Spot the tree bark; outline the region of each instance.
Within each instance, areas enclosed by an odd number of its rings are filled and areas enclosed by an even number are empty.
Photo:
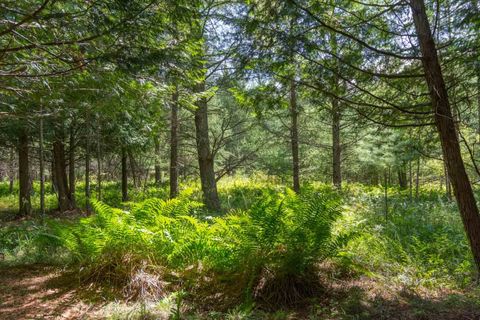
[[[406,170],[405,165],[402,165],[397,168],[398,179],[399,183],[399,187],[402,189],[406,189],[408,186],[407,178],[407,174]]]
[[[18,151],[19,183],[19,215],[22,216],[29,215],[31,212],[31,186],[29,166],[29,156],[28,135],[26,129],[22,128],[19,136]]]
[[[385,213],[385,221],[388,221],[389,206],[388,205],[388,181],[390,170],[390,168],[386,169],[385,168],[384,177],[384,196],[385,210],[384,215]]]
[[[417,158],[416,171],[416,180],[415,185],[416,183],[415,190],[415,197],[417,200],[419,196],[420,178],[420,157]]]
[[[171,124],[170,131],[170,174],[169,178],[170,190],[170,198],[175,198],[178,194],[178,86],[176,86],[173,95],[172,93],[171,113],[170,126]]]
[[[43,121],[44,123],[43,116],[43,107],[41,110],[41,114],[39,122],[40,128],[39,154],[40,180],[40,211],[42,215],[45,215],[45,183],[44,160],[44,134]]]
[[[340,129],[340,122],[341,116],[339,103],[338,99],[334,98],[332,100],[332,163],[332,179],[333,184],[337,189],[341,189],[342,182],[341,163],[341,152]]]
[[[65,150],[64,144],[62,140],[62,136],[57,137],[53,144],[53,155],[54,161],[55,179],[56,187],[58,198],[58,208],[60,212],[68,211],[73,209],[74,207],[71,197],[68,184],[66,171]]]
[[[76,205],[75,195],[76,187],[75,164],[75,128],[73,123],[70,128],[69,139],[69,194],[73,207],[77,206]]]
[[[12,194],[14,190],[15,172],[15,149],[13,146],[10,151],[9,168],[9,193]]]
[[[293,183],[293,189],[296,193],[300,193],[300,184],[299,161],[299,149],[298,126],[298,113],[297,100],[296,83],[294,79],[292,79],[290,85],[290,108],[291,124],[290,131],[291,143],[292,161]]]
[[[412,166],[412,162],[410,159],[409,164],[409,200],[412,201],[413,199],[413,177]]]
[[[208,210],[217,211],[221,210],[217,189],[214,168],[214,159],[210,148],[208,120],[208,104],[206,98],[202,97],[196,103],[196,109],[194,114],[196,134],[196,142],[198,157],[200,176],[204,202]],[[205,82],[198,85],[197,92],[205,92]]]
[[[124,202],[128,201],[128,183],[127,154],[125,147],[122,147],[121,164],[121,173],[122,177],[121,181],[122,195],[122,201]]]
[[[101,143],[100,138],[101,138],[100,134],[97,134],[97,161],[97,189],[97,200],[101,201],[102,197],[102,162]]]
[[[90,177],[90,164],[91,160],[90,149],[90,137],[89,118],[87,113],[86,120],[86,124],[85,147],[85,200],[86,198],[85,203],[87,212],[90,212],[91,208],[90,203],[91,194]]]
[[[450,179],[448,174],[448,170],[444,162],[444,171],[445,179],[446,195],[447,199],[451,200],[452,198],[452,193]]]
[[[425,5],[423,0],[410,0],[414,23],[422,54],[422,62],[435,116],[435,122],[440,138],[444,159],[459,209],[465,230],[470,243],[471,248],[478,272],[480,270],[480,217],[471,184],[467,175],[462,157],[447,91],[431,30],[426,14]]]

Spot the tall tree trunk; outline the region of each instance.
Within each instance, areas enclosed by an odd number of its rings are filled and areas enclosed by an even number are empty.
[[[73,209],[74,207],[70,194],[67,178],[66,169],[65,153],[65,149],[64,144],[62,140],[62,136],[57,137],[53,144],[53,155],[54,161],[55,179],[58,198],[58,207],[59,211],[63,212],[68,211]]]
[[[86,123],[85,148],[85,203],[87,212],[90,212],[91,208],[90,201],[91,196],[90,175],[90,164],[91,160],[90,149],[90,138],[89,117],[87,112],[86,121],[87,119]]]
[[[400,188],[402,189],[406,189],[408,186],[407,178],[407,174],[405,166],[403,164],[397,168],[398,179]]]
[[[416,183],[415,190],[415,197],[417,200],[419,196],[420,178],[420,157],[417,158],[416,169],[416,180],[415,185]]]
[[[128,183],[127,154],[125,147],[122,147],[121,164],[121,174],[122,178],[121,181],[122,197],[122,201],[124,202],[128,201]]]
[[[480,142],[480,93],[477,93],[477,131],[476,129],[477,135],[477,142]],[[480,92],[480,62],[477,58],[477,60],[475,64],[475,68],[477,80],[476,84],[477,88],[477,92]],[[473,9],[473,14],[477,16],[480,12],[480,9],[478,0],[472,0],[471,2]],[[476,31],[477,37],[477,42],[478,44],[480,40],[480,36],[478,28],[478,26]],[[477,48],[477,57],[479,53],[480,53]]]
[[[39,150],[39,154],[40,178],[40,211],[43,217],[44,214],[45,216],[45,183],[44,160],[44,134],[43,121],[44,123],[43,114],[43,108],[41,109],[40,124],[39,122],[40,128]]]
[[[291,144],[292,160],[293,182],[293,189],[296,193],[300,193],[300,185],[299,162],[299,149],[298,126],[298,113],[297,100],[296,83],[294,79],[292,79],[290,85],[290,109],[291,123],[290,130]]]
[[[435,116],[435,122],[440,138],[444,159],[459,209],[465,230],[470,243],[471,248],[478,272],[480,270],[480,217],[471,184],[467,175],[462,157],[447,91],[431,30],[426,13],[424,0],[410,0],[415,27],[422,54],[422,62]]]
[[[31,192],[31,185],[29,167],[29,156],[28,135],[26,129],[22,128],[19,135],[18,148],[19,186],[19,215],[22,216],[29,215],[31,212],[31,200],[30,196]]]
[[[69,139],[69,196],[71,200],[73,207],[77,206],[76,205],[75,196],[76,187],[75,164],[75,130],[74,123],[73,123],[70,128]]]
[[[178,86],[176,86],[172,98],[171,108],[170,131],[170,174],[169,178],[170,190],[170,198],[175,198],[178,194]]]
[[[55,164],[53,152],[52,151],[51,159],[51,163],[50,161],[51,167],[50,165],[51,175],[51,193],[55,193],[57,192],[56,187],[55,167]]]
[[[334,98],[332,100],[332,153],[333,155],[332,160],[333,170],[332,181],[334,185],[337,189],[341,189],[342,182],[341,163],[341,151],[340,128],[340,123],[341,115],[339,103],[338,99]]]
[[[446,195],[447,199],[451,200],[452,198],[452,193],[450,179],[448,174],[448,170],[444,162],[444,171],[445,177]]]
[[[194,113],[196,134],[196,142],[198,157],[200,175],[201,185],[204,201],[207,209],[214,211],[218,211],[221,209],[218,195],[214,169],[214,159],[210,148],[208,120],[208,106],[207,99],[202,97],[196,103],[196,109]],[[197,92],[205,92],[205,82],[198,85]]]
[[[15,149],[13,146],[10,150],[9,169],[9,193],[12,194],[14,190],[15,172]]]
[[[388,202],[388,181],[390,172],[390,168],[386,169],[385,168],[384,177],[384,196],[385,210],[384,215],[385,213],[385,219],[387,222],[388,218],[389,209]]]
[[[159,137],[157,136],[154,137],[155,149],[155,184],[158,186],[160,186],[161,182],[161,175],[160,156],[160,144]]]
[[[101,201],[102,199],[102,159],[100,135],[101,134],[97,134],[97,161],[97,189],[97,200]]]
[[[412,201],[413,199],[413,177],[412,166],[412,162],[410,159],[409,164],[409,200]]]

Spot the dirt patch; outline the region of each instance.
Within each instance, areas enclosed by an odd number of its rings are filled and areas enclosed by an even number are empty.
[[[66,276],[57,269],[38,266],[31,266],[27,267],[22,267],[4,268],[0,269],[0,319],[78,319],[87,318],[87,314],[98,308],[95,304],[86,302],[79,299],[75,287],[76,284],[73,276]]]
[[[313,295],[301,309],[286,311],[286,318],[277,319],[400,319],[405,320],[480,319],[480,293],[478,288],[470,288],[462,291],[447,289],[408,288],[390,283],[385,279],[362,277],[346,279],[327,278],[325,285],[326,292]],[[0,269],[0,319],[103,319],[110,314],[116,314],[121,317],[134,314],[132,310],[136,306],[121,299],[114,299],[108,292],[80,285],[76,274],[49,267],[35,265]],[[158,309],[145,310],[155,315],[152,319],[168,319],[168,312],[161,316]],[[199,314],[194,311],[198,319],[210,319],[209,313]],[[272,314],[262,313],[259,318],[271,319]],[[151,308],[158,308],[158,302],[154,302]]]

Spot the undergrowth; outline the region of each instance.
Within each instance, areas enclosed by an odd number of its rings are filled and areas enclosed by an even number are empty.
[[[203,304],[213,303],[227,307],[243,302],[247,303],[254,300],[271,305],[292,305],[312,294],[316,284],[316,265],[324,259],[334,256],[346,241],[346,237],[333,235],[332,226],[340,216],[339,198],[334,195],[307,190],[300,196],[289,190],[282,192],[267,189],[260,194],[249,208],[233,210],[221,217],[207,215],[199,202],[192,200],[192,189],[173,200],[149,199],[139,203],[131,203],[127,209],[114,208],[101,202],[92,202],[95,214],[71,223],[48,219],[38,232],[30,233],[41,252],[48,250],[67,251],[70,265],[79,267],[81,277],[84,282],[101,283],[121,288],[128,298],[162,297],[169,291],[183,289],[189,292],[190,299]],[[34,247],[28,242],[26,247]]]
[[[389,209],[386,217],[382,187],[349,184],[339,194],[328,185],[316,184],[303,188],[301,195],[297,195],[278,184],[240,179],[232,179],[218,185],[224,212],[207,212],[200,203],[201,197],[196,184],[182,185],[183,192],[177,199],[167,200],[168,190],[164,187],[151,186],[131,193],[131,203],[120,203],[118,185],[105,183],[104,202],[93,201],[94,213],[88,217],[71,219],[51,218],[20,221],[0,227],[0,253],[3,259],[2,265],[37,263],[67,265],[78,271],[83,283],[98,283],[118,288],[128,299],[147,300],[167,299],[175,292],[185,292],[182,297],[193,304],[202,305],[208,310],[231,309],[239,305],[290,306],[309,296],[315,296],[321,290],[317,266],[323,261],[333,262],[337,275],[346,270],[349,276],[367,275],[383,282],[410,288],[464,288],[471,285],[474,275],[474,265],[455,203],[447,198],[444,193],[433,188],[423,188],[417,197],[410,198],[408,190],[389,189]],[[3,186],[1,202],[10,205],[14,198]],[[55,203],[53,197],[47,204]],[[78,196],[79,203],[85,200]]]

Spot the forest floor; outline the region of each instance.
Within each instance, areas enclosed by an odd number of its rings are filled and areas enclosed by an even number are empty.
[[[273,313],[259,313],[251,319],[453,319],[480,319],[479,297],[477,290],[438,290],[414,289],[388,285],[380,279],[364,277],[330,281],[325,293],[311,299],[310,304],[291,310]],[[108,294],[80,286],[74,274],[47,266],[35,265],[22,267],[4,268],[0,272],[0,319],[79,319],[130,318],[128,314],[133,314],[138,305],[116,300]],[[164,310],[152,308],[147,319],[169,319],[169,314]],[[191,319],[203,319],[218,318],[207,314],[192,314]],[[240,317],[233,317],[231,313],[226,319],[243,319]]]
[[[35,250],[33,235],[42,233],[42,220],[38,216],[25,219],[15,219],[16,195],[0,195],[0,319],[174,319],[251,320],[324,319],[328,320],[367,319],[438,320],[447,319],[480,320],[480,287],[475,284],[471,258],[455,204],[444,197],[442,192],[425,190],[417,201],[412,201],[400,192],[392,193],[389,219],[387,224],[383,212],[383,190],[361,186],[351,186],[342,206],[343,216],[339,224],[343,230],[351,229],[358,232],[342,252],[340,260],[324,261],[319,268],[319,284],[311,287],[321,288],[300,305],[286,309],[272,305],[267,310],[260,304],[240,305],[226,311],[214,305],[198,306],[199,298],[187,295],[179,301],[175,292],[166,292],[165,296],[153,301],[132,301],[125,298],[124,292],[101,285],[94,286],[81,281],[76,266],[66,267],[62,258]],[[233,208],[245,201],[244,208],[252,204],[246,200],[253,198],[248,188],[222,192]],[[47,217],[58,222],[75,223],[85,215],[80,211],[59,214],[52,211]],[[53,195],[49,206],[54,208],[55,200]],[[341,259],[350,261],[342,266]]]

